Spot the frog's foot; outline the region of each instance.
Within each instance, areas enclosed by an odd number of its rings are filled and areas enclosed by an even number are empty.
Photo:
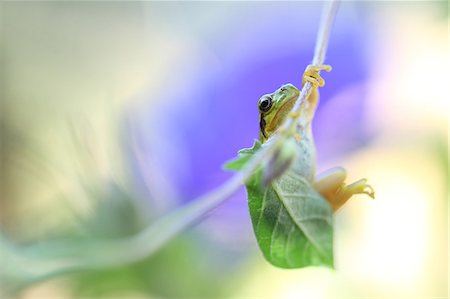
[[[301,139],[301,137],[298,133],[294,133],[294,135],[293,135],[295,139],[297,142],[298,143],[300,143]]]
[[[302,83],[308,82],[312,83],[315,88],[320,87],[324,87],[325,83],[324,79],[320,76],[320,71],[324,70],[328,72],[333,68],[329,65],[320,65],[318,66],[308,65],[303,75]]]
[[[367,183],[367,179],[361,179],[351,184],[347,185],[345,183],[346,173],[343,168],[334,168],[323,175],[319,176],[314,183],[314,187],[321,195],[325,197],[332,207],[334,212],[341,207],[354,195],[359,194],[365,194],[374,199],[375,193],[372,187]]]
[[[344,186],[339,190],[337,195],[344,196],[344,197],[348,196],[351,197],[352,195],[359,194],[365,194],[369,196],[373,199],[375,198],[375,194],[374,190],[371,185],[367,184],[367,179],[361,179],[349,185]]]

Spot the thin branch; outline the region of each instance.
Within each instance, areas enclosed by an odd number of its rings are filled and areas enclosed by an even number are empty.
[[[35,256],[29,254],[33,252],[33,247],[27,248],[26,258],[22,258],[22,262],[34,264],[33,268],[41,270],[30,275],[23,281],[17,283],[14,288],[17,291],[37,282],[66,273],[83,270],[112,267],[127,264],[138,261],[153,254],[180,233],[198,222],[208,213],[217,207],[239,190],[242,184],[250,177],[263,161],[270,159],[278,146],[286,140],[286,136],[280,134],[275,136],[272,143],[258,151],[246,165],[244,169],[237,173],[230,179],[214,190],[196,199],[189,204],[182,207],[157,221],[134,236],[120,240],[102,241],[91,244],[77,245],[77,250],[75,254],[69,250],[70,246],[63,241],[45,243],[44,247],[54,254],[54,248],[60,248],[64,254],[58,258],[54,256]],[[331,29],[336,13],[338,5],[337,1],[330,1],[325,8],[316,43],[313,65],[318,66],[323,64]],[[305,82],[292,111],[297,112],[301,110],[302,105],[311,93],[313,86],[310,82]],[[296,127],[300,119],[291,117],[286,119],[283,127],[290,128]],[[40,244],[40,253],[45,252]],[[0,275],[6,275],[0,271]]]
[[[312,64],[316,66],[322,65],[324,62],[328,45],[329,38],[334,21],[338,8],[338,1],[332,1],[326,4],[329,4],[324,8],[323,13],[322,19],[318,33],[314,55]]]
[[[330,34],[333,23],[337,12],[338,6],[338,0],[335,1],[327,2],[327,4],[324,8],[322,18],[319,29],[316,41],[314,56],[312,62],[312,66],[321,66],[324,62]],[[292,109],[293,114],[299,114],[295,112],[301,111],[302,107],[310,95],[312,91],[313,86],[311,82],[307,81],[303,86],[301,90],[300,94],[297,100]],[[283,128],[286,128],[288,132],[290,129],[295,128],[299,121],[299,117],[292,117],[286,119],[285,123],[283,124]]]

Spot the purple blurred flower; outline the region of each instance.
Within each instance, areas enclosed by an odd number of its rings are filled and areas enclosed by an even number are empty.
[[[228,21],[234,30],[225,27],[211,36],[202,36],[212,52],[217,54],[222,66],[220,70],[204,68],[198,82],[174,97],[186,97],[182,101],[174,100],[176,104],[159,113],[160,117],[151,119],[165,135],[167,139],[162,141],[154,140],[142,125],[143,119],[132,120],[141,124],[141,131],[137,131],[137,140],[144,149],[158,155],[164,154],[153,150],[157,142],[167,143],[184,158],[176,163],[171,157],[158,156],[159,165],[171,179],[182,201],[187,201],[217,186],[231,175],[221,169],[223,163],[234,156],[240,148],[249,147],[258,136],[258,120],[257,101],[261,95],[273,91],[288,81],[300,88],[302,72],[312,58],[320,11],[320,5],[302,2],[284,4],[243,7],[239,14],[231,15]],[[326,63],[333,66],[333,72],[323,74],[327,84],[321,91],[321,101],[313,127],[320,159],[325,159],[342,155],[364,143],[367,138],[364,134],[361,115],[364,107],[364,83],[367,78],[367,64],[365,60],[364,45],[367,33],[356,15],[349,13],[344,6],[332,32]],[[238,232],[244,224],[247,229],[249,225],[244,191],[215,212],[227,218],[226,227],[235,227]],[[332,97],[340,94],[345,96],[335,98],[340,102],[334,105]],[[137,167],[138,176],[144,171]]]

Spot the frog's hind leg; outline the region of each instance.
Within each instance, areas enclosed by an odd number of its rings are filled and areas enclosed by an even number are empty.
[[[317,177],[316,181],[313,184],[314,187],[321,195],[325,197],[332,207],[335,212],[342,206],[355,194],[366,194],[373,198],[374,198],[374,189],[368,184],[366,179],[361,179],[351,184],[347,185],[345,184],[346,174],[346,170],[340,167],[336,167],[325,172]]]

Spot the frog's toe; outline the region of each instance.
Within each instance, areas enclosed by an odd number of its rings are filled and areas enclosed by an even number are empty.
[[[306,71],[319,72],[323,70],[330,72],[332,69],[333,68],[329,65],[322,65],[316,66],[312,65],[308,65],[306,69]]]
[[[367,184],[367,179],[361,179],[347,186],[346,187],[347,191],[348,191],[352,194],[365,194],[369,196],[373,199],[374,199],[375,195],[375,191],[371,185]]]
[[[316,76],[312,74],[305,73],[303,79],[303,83],[308,82],[312,83],[315,88],[319,87],[323,87],[325,83],[323,78],[319,77],[321,76]]]
[[[325,83],[324,79],[320,76],[320,71],[324,70],[329,72],[332,69],[330,65],[322,65],[318,66],[308,65],[303,75],[303,83],[308,82],[312,83],[317,89],[318,85],[320,87],[324,87]]]
[[[364,190],[364,192],[363,193],[368,195],[369,196],[373,199],[375,199],[375,192],[372,186],[368,184],[366,184]]]

